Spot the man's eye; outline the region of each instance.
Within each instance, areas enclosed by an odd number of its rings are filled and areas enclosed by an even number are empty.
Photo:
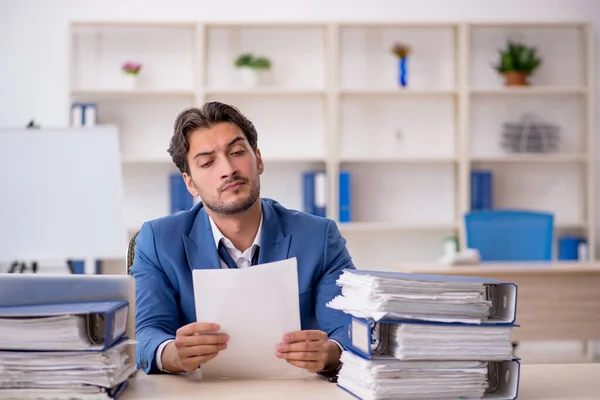
[[[200,165],[201,168],[205,168],[209,167],[212,163],[212,161],[208,161],[210,162],[207,162],[203,164]]]
[[[239,150],[232,153],[234,155],[240,155],[244,153],[245,152],[242,148],[242,150]]]

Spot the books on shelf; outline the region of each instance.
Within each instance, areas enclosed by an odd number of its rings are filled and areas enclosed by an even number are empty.
[[[136,370],[135,360],[130,358],[130,348],[135,342],[126,337],[129,306],[128,301],[89,301],[87,302],[55,303],[0,307],[0,329],[3,333],[0,339],[0,368],[3,372],[0,377],[0,399],[70,399],[74,398],[97,399],[113,399],[124,391],[128,384],[128,379]]]
[[[342,354],[342,366],[338,375],[338,386],[362,399],[415,398],[480,398],[515,399],[518,391],[520,364],[514,357],[510,335],[515,326],[517,287],[511,283],[475,277],[345,270],[336,283],[342,288],[341,294],[328,303],[329,307],[341,310],[352,316],[348,341]]]
[[[327,215],[328,191],[326,171],[307,171],[303,173],[303,185],[302,189],[303,197],[303,211],[307,213],[323,217]],[[351,177],[349,171],[340,171],[339,176],[339,222],[351,222]]]

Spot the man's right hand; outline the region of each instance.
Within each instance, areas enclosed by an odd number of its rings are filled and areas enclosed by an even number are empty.
[[[219,352],[223,350],[227,347],[228,335],[223,333],[217,333],[220,328],[219,324],[196,322],[184,326],[177,330],[175,341],[167,344],[162,353],[161,360],[163,370],[171,372],[191,372],[197,369],[201,365],[211,360],[217,356]]]

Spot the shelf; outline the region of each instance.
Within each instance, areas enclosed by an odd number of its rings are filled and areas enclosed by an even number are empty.
[[[350,89],[341,89],[339,94],[349,96],[452,96],[458,93],[455,89],[412,89],[394,88],[372,89]]]
[[[339,229],[343,232],[382,232],[386,231],[389,232],[396,231],[400,232],[405,231],[415,231],[419,232],[432,231],[452,231],[457,229],[457,224],[445,224],[441,223],[437,224],[428,223],[416,224],[395,224],[375,222],[350,222],[348,223],[338,223]]]
[[[325,163],[326,161],[324,157],[320,157],[316,156],[315,157],[309,156],[298,156],[294,155],[285,157],[283,156],[265,156],[263,153],[263,162],[268,163],[282,163],[286,164],[301,163]]]
[[[152,156],[148,157],[138,156],[131,156],[125,155],[121,157],[121,162],[124,164],[173,164],[173,162],[169,155],[161,156]],[[298,156],[290,156],[288,157],[263,157],[263,161],[266,163],[283,163],[287,164],[300,163],[325,163],[326,160],[322,157]]]
[[[492,156],[486,156],[472,157],[471,162],[482,162],[505,163],[561,163],[586,162],[586,156],[581,154],[555,154],[516,154]]]
[[[577,22],[429,22],[359,21],[346,23],[262,21],[180,22],[87,22],[71,24],[71,99],[98,103],[99,122],[118,125],[125,191],[125,225],[132,234],[144,221],[165,215],[169,212],[169,174],[179,173],[166,150],[173,131],[174,119],[182,109],[217,100],[236,106],[255,125],[266,170],[261,176],[261,196],[272,198],[291,209],[303,209],[305,171],[326,170],[331,217],[338,215],[339,171],[349,171],[351,180],[352,223],[338,223],[358,268],[387,268],[399,262],[436,262],[445,236],[465,237],[464,214],[470,204],[470,170],[483,169],[494,172],[494,207],[545,210],[555,213],[556,234],[582,235],[595,242],[594,221],[596,200],[591,190],[595,181],[593,140],[593,87],[595,67],[589,55],[593,48],[593,32]],[[524,114],[539,115],[542,121],[560,127],[559,153],[507,153],[500,145],[505,124],[521,122]],[[512,38],[538,48],[544,64],[530,79],[531,86],[507,87],[493,66],[498,62],[498,51]],[[273,66],[260,86],[250,87],[233,61],[243,52],[269,57]],[[398,85],[398,60],[390,51],[397,42],[408,43],[413,50],[408,67],[408,87]],[[137,89],[127,90],[119,66],[128,58],[145,64]]]
[[[538,86],[530,86],[528,87],[511,87],[489,88],[474,88],[470,89],[470,93],[474,95],[575,95],[588,93],[586,87],[578,87],[574,86],[572,87],[564,86],[566,87]]]
[[[340,156],[340,162],[347,163],[396,163],[419,164],[455,163],[457,161],[455,157],[451,156],[443,156],[416,156],[402,157],[380,156],[365,157],[355,156]]]
[[[163,90],[145,89],[125,90],[113,89],[109,90],[99,89],[79,89],[71,91],[71,96],[81,96],[107,98],[122,98],[141,97],[150,96],[155,97],[190,96],[194,96],[194,92],[190,90]]]
[[[124,164],[173,164],[172,159],[168,155],[162,156],[149,156],[151,157],[145,156],[146,157],[138,156],[131,156],[125,155],[121,157],[121,162]]]
[[[207,89],[205,94],[208,96],[224,95],[231,96],[313,96],[324,95],[325,91],[318,89],[290,88],[264,87],[259,88],[239,89],[240,88],[230,89],[225,88],[221,89],[217,88]]]

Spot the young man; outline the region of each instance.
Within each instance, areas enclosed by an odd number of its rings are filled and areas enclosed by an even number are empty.
[[[309,372],[334,373],[338,367],[342,344],[347,336],[348,318],[344,313],[326,307],[326,303],[340,293],[336,282],[343,269],[354,269],[344,238],[333,221],[288,209],[272,199],[260,199],[260,179],[264,166],[257,144],[257,133],[254,125],[233,106],[211,101],[200,108],[186,109],[177,116],[169,151],[174,162],[181,172],[190,193],[201,198],[201,202],[189,210],[144,223],[136,239],[135,258],[131,271],[136,281],[136,316],[137,364],[147,373],[169,372],[173,373],[190,372],[227,350],[228,335],[219,331],[218,325],[196,321],[192,277],[192,269],[221,268],[248,268],[254,265],[297,257],[298,269],[301,331],[287,333],[273,349],[273,356]]]

